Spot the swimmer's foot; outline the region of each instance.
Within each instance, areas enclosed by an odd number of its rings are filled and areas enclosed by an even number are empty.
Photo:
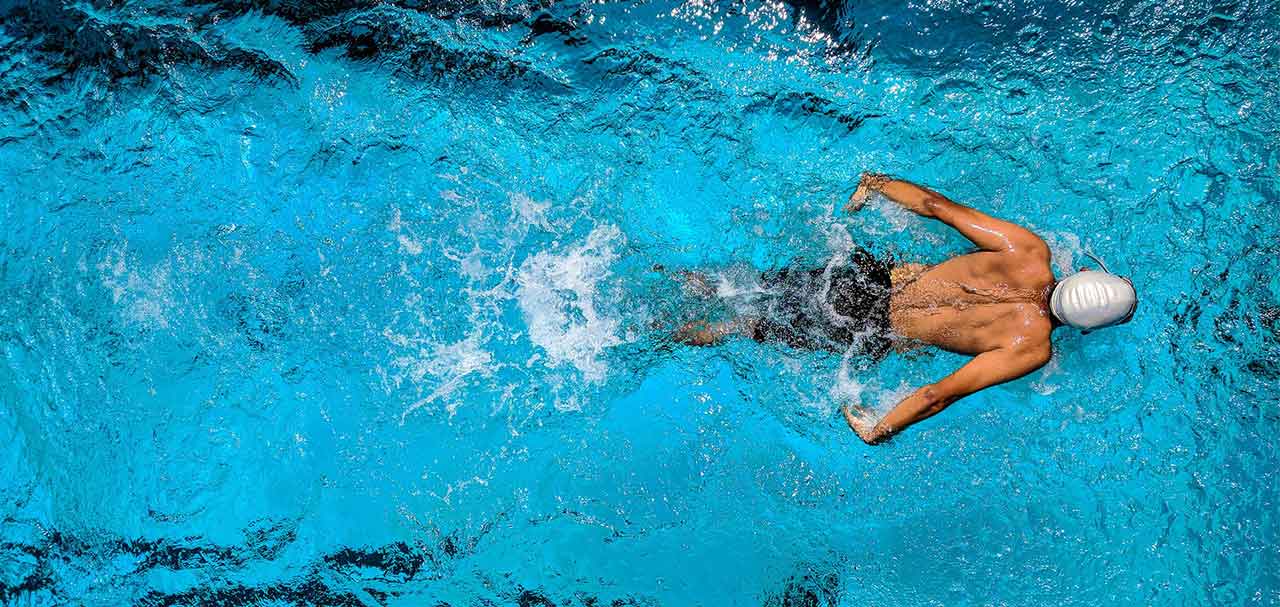
[[[714,325],[703,321],[694,321],[685,324],[674,333],[673,337],[675,341],[689,345],[700,346],[715,345],[723,336],[718,329],[718,325]]]
[[[751,335],[754,327],[754,320],[748,319],[738,319],[730,322],[714,323],[709,323],[705,321],[694,321],[685,324],[673,334],[673,339],[678,342],[696,346],[708,346],[717,345],[726,337],[734,335]]]
[[[700,272],[686,271],[675,272],[683,281],[683,289],[690,294],[700,297],[709,298],[715,295],[716,290],[706,275]]]

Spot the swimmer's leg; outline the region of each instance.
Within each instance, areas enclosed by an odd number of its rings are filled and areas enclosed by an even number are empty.
[[[700,346],[710,346],[717,345],[725,338],[736,335],[740,336],[755,337],[757,320],[752,318],[739,318],[731,321],[718,323],[709,323],[705,321],[695,321],[687,323],[677,330],[673,336],[676,341],[689,345]]]

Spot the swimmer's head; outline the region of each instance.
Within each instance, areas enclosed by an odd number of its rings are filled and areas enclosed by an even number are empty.
[[[1050,297],[1050,311],[1060,323],[1087,331],[1122,324],[1131,320],[1136,310],[1137,302],[1136,292],[1129,279],[1103,271],[1083,270],[1058,282]]]

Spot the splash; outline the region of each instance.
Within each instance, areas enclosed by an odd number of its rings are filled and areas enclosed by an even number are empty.
[[[392,216],[388,223],[387,230],[396,235],[397,243],[401,252],[411,256],[417,256],[423,254],[424,248],[416,234],[403,223],[401,210],[397,207],[392,207]]]
[[[467,378],[474,374],[484,375],[491,372],[492,355],[481,346],[481,334],[473,333],[463,340],[448,344],[424,343],[416,355],[398,357],[391,362],[393,366],[402,370],[407,378],[414,384],[419,384],[429,377],[436,382],[436,386],[429,394],[413,403],[401,413],[400,424],[404,424],[407,417],[416,411],[448,397],[466,384]],[[411,347],[416,340],[395,334],[389,330],[384,330],[384,336],[394,344],[403,347]],[[449,402],[445,409],[451,417],[457,410],[457,402]]]
[[[128,242],[110,252],[96,267],[100,274],[101,285],[111,293],[112,303],[116,305],[128,321],[141,325],[168,328],[170,312],[175,305],[172,294],[170,270],[167,263],[141,272],[126,265],[128,254]]]
[[[1032,389],[1037,393],[1043,396],[1048,396],[1058,391],[1059,387],[1057,380],[1062,371],[1061,366],[1061,355],[1056,348],[1052,354],[1050,360],[1041,370],[1034,381],[1030,384]]]
[[[1050,249],[1053,266],[1060,276],[1072,274],[1077,270],[1075,263],[1076,259],[1082,256],[1082,247],[1079,236],[1068,232],[1047,232],[1042,235]]]
[[[516,297],[528,328],[530,340],[545,352],[548,363],[552,366],[573,365],[588,382],[600,382],[608,369],[600,357],[605,350],[623,342],[618,335],[619,321],[600,312],[600,283],[611,275],[610,266],[617,258],[615,247],[621,237],[620,229],[611,225],[601,225],[592,230],[583,244],[560,254],[540,252],[528,258],[520,267]]]
[[[875,192],[868,200],[863,210],[873,210],[879,213],[883,218],[883,222],[867,222],[862,228],[867,234],[882,236],[888,234],[906,232],[914,239],[921,240],[934,245],[943,245],[946,241],[940,235],[927,229],[920,229],[925,220],[900,205],[893,202],[882,194]]]
[[[547,214],[551,206],[550,202],[536,200],[523,193],[514,193],[509,196],[511,204],[522,222],[526,225],[536,227],[549,232],[554,229],[547,217]]]
[[[862,400],[863,395],[870,387],[857,378],[858,372],[863,369],[859,366],[850,365],[857,359],[853,356],[853,350],[851,347],[842,357],[833,383],[830,390],[830,403],[844,403],[856,405],[863,405]]]

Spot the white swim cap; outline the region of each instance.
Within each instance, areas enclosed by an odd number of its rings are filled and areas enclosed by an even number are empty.
[[[1136,291],[1128,279],[1106,272],[1083,270],[1062,280],[1055,286],[1050,299],[1050,308],[1053,315],[1064,324],[1086,330],[1096,329],[1127,321],[1136,309],[1137,301]]]

